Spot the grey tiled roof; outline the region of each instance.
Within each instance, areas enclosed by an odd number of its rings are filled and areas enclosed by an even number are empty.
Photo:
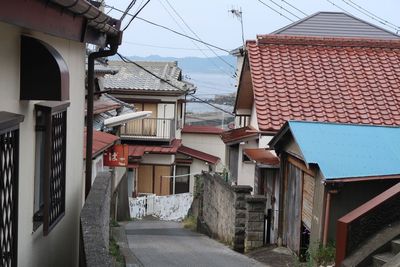
[[[105,60],[101,58],[100,59],[96,59],[94,63],[94,70],[96,74],[111,74],[113,75],[117,73],[119,69],[116,67],[109,66],[109,65],[106,60]],[[86,57],[85,60],[85,68],[87,72],[88,70],[88,57]],[[87,54],[88,54],[92,51],[87,50]]]
[[[182,94],[186,93],[189,90],[194,89],[194,85],[184,81],[181,81],[181,69],[177,66],[177,62],[157,62],[137,61],[136,63],[151,72],[174,85],[174,87],[148,73],[144,70],[133,64],[127,63],[120,61],[109,61],[109,66],[116,67],[120,70],[116,75],[106,75],[104,81],[104,88],[108,90],[112,89],[138,91],[151,91],[177,93],[182,92]]]
[[[310,36],[348,37],[374,38],[385,39],[397,39],[400,37],[394,33],[365,21],[346,13],[338,12],[318,12],[303,19],[295,22],[272,33],[272,34],[276,34]]]

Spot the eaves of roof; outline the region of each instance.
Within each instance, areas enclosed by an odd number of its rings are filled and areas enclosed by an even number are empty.
[[[220,159],[220,158],[204,152],[187,147],[182,145],[178,149],[178,153],[179,153],[195,158],[209,163],[216,164]]]

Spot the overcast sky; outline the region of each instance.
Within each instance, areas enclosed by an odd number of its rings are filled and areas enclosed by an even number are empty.
[[[177,12],[190,27],[202,40],[227,50],[240,46],[242,42],[240,21],[227,11],[242,8],[245,39],[255,39],[256,35],[269,33],[291,23],[290,20],[269,9],[257,0],[152,0],[138,16],[184,33],[183,28],[188,35],[194,36],[186,27],[171,7]],[[179,57],[195,56],[202,57],[215,55],[202,44],[195,45],[190,40],[154,26],[140,20],[135,19],[124,33],[123,43],[119,51],[123,54],[129,56],[142,56],[155,55]],[[395,32],[395,30],[385,26],[348,6],[345,2],[357,4],[370,11],[387,21],[400,26],[400,0],[329,0],[356,16],[379,26]],[[280,6],[278,7],[268,0],[261,0],[294,21],[299,20],[284,10],[285,8],[301,19],[306,16],[285,3],[286,2],[291,4],[303,12],[309,15],[319,11],[341,11],[326,0],[272,0]],[[107,4],[123,10],[128,6],[131,0],[106,0]],[[138,7],[147,0],[137,0],[130,13],[135,13]],[[115,18],[120,18],[121,13],[112,10],[109,14]],[[124,20],[123,26],[130,20],[128,15]],[[221,51],[214,50],[220,55],[227,54]],[[106,12],[110,11],[107,7]]]

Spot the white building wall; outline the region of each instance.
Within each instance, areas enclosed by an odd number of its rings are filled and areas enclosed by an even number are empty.
[[[244,142],[240,144],[239,145],[238,166],[238,177],[237,181],[238,185],[250,185],[253,189],[254,187],[255,167],[255,163],[251,163],[243,162],[243,155],[244,149],[249,148],[257,148],[257,143],[254,139],[250,141]]]
[[[144,164],[167,165],[169,165],[173,164],[174,160],[174,155],[164,154],[146,154],[144,155],[143,155],[141,163]]]
[[[197,159],[193,159],[193,161],[191,165],[190,166],[190,173],[192,174],[190,177],[189,188],[189,192],[193,194],[195,182],[195,174],[199,174],[200,173],[203,171],[208,171],[209,169],[209,165],[205,162]]]
[[[220,136],[215,134],[202,134],[182,133],[182,144],[188,147],[207,153],[220,158],[220,163],[217,164],[216,169],[217,172],[222,172],[224,167],[226,151],[225,146]]]
[[[258,148],[269,148],[269,147],[268,143],[272,140],[273,136],[261,135],[259,139]]]
[[[254,103],[253,102],[252,109],[250,120],[250,126],[251,126],[257,130],[259,130],[257,118],[256,108]]]
[[[79,230],[79,216],[82,205],[82,175],[84,111],[85,89],[85,44],[66,40],[31,31],[23,30],[17,27],[0,22],[0,35],[2,39],[0,45],[0,64],[1,68],[0,75],[0,110],[22,114],[26,117],[20,126],[19,181],[19,191],[18,260],[19,266],[78,266]],[[67,63],[70,73],[70,106],[67,113],[67,151],[66,180],[66,206],[65,215],[48,236],[44,237],[42,227],[32,232],[33,227],[34,179],[35,155],[35,131],[34,104],[39,101],[19,101],[20,81],[20,39],[22,33],[38,38],[53,46],[62,56]]]

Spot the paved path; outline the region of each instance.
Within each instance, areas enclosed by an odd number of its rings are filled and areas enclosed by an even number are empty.
[[[182,227],[182,224],[176,222],[154,221],[136,221],[128,223],[125,227],[129,246],[144,267],[169,266],[227,266],[225,267],[266,266],[258,262],[232,250],[220,243],[201,234],[195,233]]]

